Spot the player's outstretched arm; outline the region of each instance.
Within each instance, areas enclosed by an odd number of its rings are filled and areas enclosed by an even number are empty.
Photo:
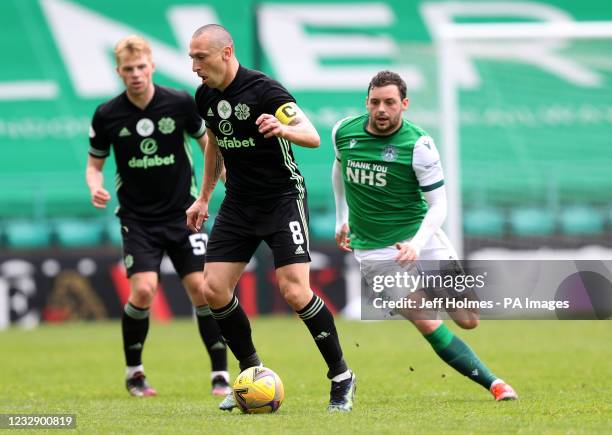
[[[255,124],[259,126],[259,131],[265,138],[269,138],[273,136],[281,137],[297,145],[310,148],[316,148],[320,146],[320,138],[318,132],[307,117],[294,102],[284,104],[278,108],[275,114],[261,114],[257,119]]]
[[[335,159],[332,168],[332,183],[336,207],[336,214],[335,237],[338,246],[341,250],[349,252],[351,251],[349,244],[350,242],[348,220],[348,206],[346,201],[342,176],[342,169],[339,161]]]
[[[210,132],[208,133],[208,142],[205,147],[205,154],[204,171],[201,191],[199,196],[193,204],[186,210],[187,226],[193,231],[200,231],[202,224],[209,218],[208,209],[208,205],[216,184],[224,170],[223,159],[215,136]]]
[[[107,190],[104,189],[103,184],[104,178],[102,170],[106,159],[101,158],[97,158],[90,155],[88,157],[86,169],[86,181],[90,191],[92,204],[97,208],[106,208],[107,203],[111,197]]]

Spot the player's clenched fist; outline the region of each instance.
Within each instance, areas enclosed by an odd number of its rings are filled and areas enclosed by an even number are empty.
[[[350,244],[349,229],[348,224],[344,223],[340,228],[337,228],[335,237],[338,247],[342,250],[347,252],[351,252]]]
[[[408,241],[404,243],[396,243],[395,246],[399,251],[395,259],[398,264],[403,267],[409,264],[409,263],[418,259],[419,253]]]
[[[93,205],[97,208],[106,208],[106,204],[111,199],[110,195],[107,190],[101,187],[91,190],[91,201]]]
[[[203,223],[209,218],[208,209],[208,202],[203,200],[202,198],[198,198],[186,211],[187,225],[189,229],[195,232],[199,232],[201,228]]]
[[[283,137],[283,126],[279,120],[273,115],[264,113],[260,115],[257,119],[255,123],[259,126],[258,131],[265,136],[263,138],[269,138],[273,136]]]

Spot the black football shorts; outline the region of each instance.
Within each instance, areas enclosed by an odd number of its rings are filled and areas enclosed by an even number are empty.
[[[187,227],[185,218],[181,217],[167,222],[153,223],[121,218],[121,231],[123,242],[123,258],[128,277],[135,273],[152,271],[158,273],[164,253],[168,254],[178,275],[182,278],[192,272],[201,272],[203,269],[208,237],[206,233],[192,233]]]
[[[257,203],[244,203],[226,197],[221,206],[213,227],[208,245],[206,257],[206,262],[249,262],[254,253],[262,240],[270,247],[273,253],[275,269],[289,264],[310,262],[308,224],[308,212],[306,200],[287,197],[282,197],[276,200]]]

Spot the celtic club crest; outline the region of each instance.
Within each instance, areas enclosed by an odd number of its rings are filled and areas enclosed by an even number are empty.
[[[244,103],[240,103],[235,106],[235,113],[236,117],[240,120],[246,120],[250,115],[250,111],[249,107],[245,104]]]
[[[175,129],[175,121],[170,117],[162,117],[158,122],[158,128],[162,134],[168,134],[172,133]]]

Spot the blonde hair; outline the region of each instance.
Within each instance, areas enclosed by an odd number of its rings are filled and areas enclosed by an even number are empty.
[[[123,52],[127,52],[128,55],[146,55],[151,59],[152,54],[150,45],[148,41],[142,37],[137,35],[130,35],[120,40],[115,46],[114,52],[117,65],[121,64],[120,63],[120,56]]]

